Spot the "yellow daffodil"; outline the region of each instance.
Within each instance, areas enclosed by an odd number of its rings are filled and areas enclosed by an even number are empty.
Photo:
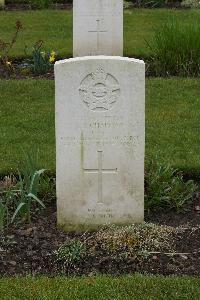
[[[56,52],[52,50],[50,54],[49,61],[51,63],[53,63],[55,61],[56,53]]]
[[[49,58],[49,62],[52,63],[55,61],[55,56],[50,56]]]
[[[6,65],[9,66],[11,66],[12,62],[10,61],[6,61]]]

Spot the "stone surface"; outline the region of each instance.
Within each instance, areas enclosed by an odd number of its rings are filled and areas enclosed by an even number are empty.
[[[56,94],[56,160],[58,224],[67,230],[90,229],[106,224],[129,224],[143,221],[144,207],[144,151],[145,125],[144,121],[145,77],[145,66],[143,61],[128,58],[105,56],[94,56],[58,61],[55,66]]]
[[[73,56],[102,55],[116,55],[123,56],[123,0],[74,0],[73,3]]]
[[[5,0],[0,0],[0,7],[4,7],[5,5]]]

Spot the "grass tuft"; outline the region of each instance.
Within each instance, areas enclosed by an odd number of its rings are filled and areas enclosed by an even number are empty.
[[[156,31],[150,47],[152,51],[153,55],[152,57],[153,61],[153,65],[157,75],[160,76],[199,76],[200,74],[200,23],[191,23],[191,24],[179,22],[177,20],[173,20],[164,24]]]
[[[146,185],[145,192],[146,190],[145,201],[145,208],[149,210],[157,210],[161,208],[170,209],[174,209],[178,213],[188,208],[188,204],[191,204],[194,197],[194,194],[197,189],[197,185],[191,180],[184,182],[183,178],[183,174],[177,170],[173,168],[168,164],[164,164],[159,162],[156,157],[156,160],[151,160],[147,161],[147,170],[145,176],[145,181]]]

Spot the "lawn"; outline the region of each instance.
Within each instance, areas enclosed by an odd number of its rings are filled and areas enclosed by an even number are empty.
[[[43,40],[48,50],[54,50],[58,52],[59,56],[64,57],[72,56],[72,11],[46,10],[40,11],[10,12],[0,12],[0,38],[8,42],[12,34],[15,20],[20,19],[23,25],[23,30],[11,54],[12,56],[17,57],[25,56],[24,49],[26,44],[30,49],[37,40]],[[151,52],[147,45],[146,41],[150,41],[153,35],[155,28],[159,27],[169,19],[173,18],[184,23],[188,22],[189,24],[197,22],[200,17],[200,10],[194,9],[187,10],[159,9],[136,9],[132,10],[126,10],[124,13],[124,56],[145,57],[150,56]]]
[[[199,129],[200,112],[199,107],[200,103],[199,90],[200,79],[191,79],[173,78],[169,79],[153,78],[149,78],[146,82],[146,159],[158,156],[160,160],[171,163],[176,168],[189,172],[199,174],[200,172],[200,154],[199,150],[200,140]],[[16,171],[22,157],[22,148],[26,150],[40,148],[40,160],[41,166],[55,171],[55,145],[54,122],[54,81],[48,80],[36,80],[30,79],[20,81],[14,80],[4,81],[0,81],[0,107],[1,129],[0,150],[1,154],[0,161],[0,173],[6,173],[10,171]]]
[[[176,78],[165,79],[161,78],[147,78],[146,83],[146,159],[157,158],[165,163],[170,163],[176,168],[193,175],[200,175],[200,153],[199,149],[200,141],[200,97],[199,93],[200,79]],[[31,151],[40,150],[40,166],[55,172],[55,164],[54,81],[43,79],[29,79],[25,80],[0,80],[0,116],[1,120],[0,135],[0,174],[16,173],[23,159],[22,150]],[[93,277],[34,277],[0,278],[0,299],[4,300],[55,299],[89,299],[93,300],[114,299],[145,299],[149,300],[158,299],[200,299],[200,278],[188,277],[180,277],[148,276],[136,274],[131,276],[114,277],[105,275]],[[10,12],[0,11],[0,39],[10,42],[15,21],[19,19],[23,25],[23,29],[15,46],[11,53],[12,57],[22,57],[26,56],[24,49],[26,44],[30,49],[37,40],[44,40],[46,49],[56,51],[60,57],[67,57],[72,56],[72,11],[52,10],[41,10],[43,11]],[[152,54],[146,43],[152,39],[155,28],[159,27],[169,19],[173,18],[184,23],[195,23],[200,17],[200,10],[190,9],[186,10],[152,9],[136,9],[124,11],[124,56],[148,58]]]
[[[162,299],[176,300],[189,299],[199,299],[200,295],[200,279],[191,277],[174,277],[152,276],[146,276],[137,274],[133,276],[110,277],[112,276],[82,277],[73,277],[69,278],[65,277],[48,278],[46,277],[36,278],[32,277],[20,278],[6,278],[0,279],[0,300],[31,300],[35,299],[40,300],[48,300],[55,299],[64,300],[68,299],[73,300],[77,299],[106,300],[112,299],[119,300],[129,299],[134,300],[140,300],[141,298],[145,300]]]

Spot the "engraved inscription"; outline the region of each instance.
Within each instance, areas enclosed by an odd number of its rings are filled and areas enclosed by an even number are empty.
[[[97,173],[98,175],[98,202],[99,204],[103,204],[103,195],[102,197],[103,192],[102,179],[103,173],[117,174],[117,168],[115,169],[104,169],[103,166],[103,151],[99,151],[101,150],[97,151],[98,155],[98,168],[96,169],[83,169],[85,173]]]
[[[95,21],[97,22],[97,26],[96,30],[91,30],[87,32],[91,33],[95,33],[97,36],[97,42],[96,40],[97,46],[97,52],[99,52],[100,48],[100,36],[102,33],[106,33],[109,31],[105,30],[102,30],[100,26],[100,21],[101,21],[99,18]]]
[[[94,73],[89,74],[83,79],[79,88],[79,92],[82,100],[91,111],[108,111],[117,101],[119,97],[120,91],[120,89],[119,84],[117,80],[114,76],[110,74],[105,72],[102,68],[98,68]]]
[[[99,211],[95,209],[90,209],[89,207],[88,212],[94,220],[95,219],[101,218],[104,219],[110,219],[114,218],[114,214],[113,214],[111,209],[107,209],[100,211]]]
[[[136,147],[137,145],[138,147],[139,140],[139,136],[130,136],[126,135],[128,136],[112,136],[100,138],[96,137],[90,137],[90,136],[82,138],[81,139],[74,136],[71,136],[61,137],[62,142],[63,140],[63,145],[70,146],[85,145],[83,146],[90,145],[97,145],[101,144],[102,146],[105,145],[120,145],[129,147],[131,145]]]

